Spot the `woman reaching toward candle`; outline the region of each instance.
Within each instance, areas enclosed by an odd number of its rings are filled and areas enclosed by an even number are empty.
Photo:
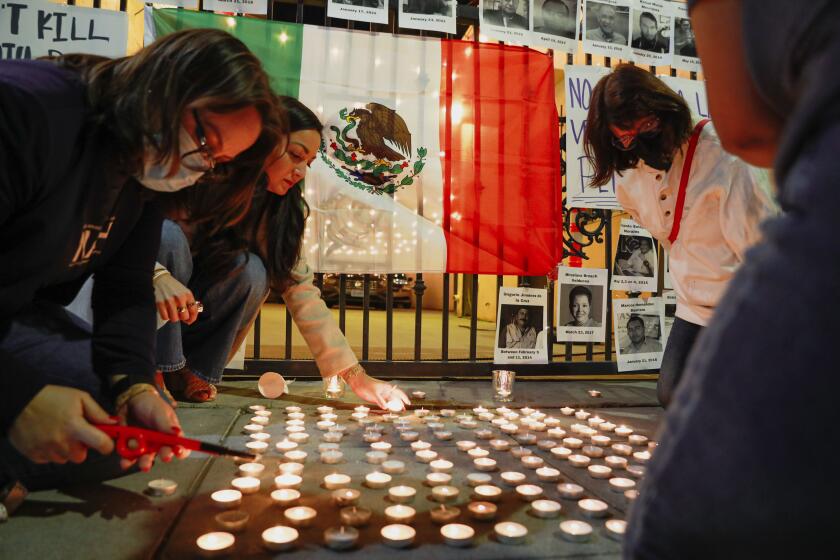
[[[712,316],[735,270],[743,260],[746,250],[760,239],[759,225],[776,211],[767,175],[724,151],[716,134],[707,119],[694,123],[688,106],[682,97],[649,72],[633,65],[622,64],[598,82],[593,91],[584,138],[586,153],[594,165],[593,186],[605,185],[615,176],[616,196],[623,208],[670,252],[670,272],[677,298],[676,317],[664,352],[657,389],[660,402],[667,407],[679,382],[687,359],[699,335]]]

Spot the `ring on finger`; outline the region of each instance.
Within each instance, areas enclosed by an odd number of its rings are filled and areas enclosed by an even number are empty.
[[[203,312],[204,310],[203,304],[199,301],[194,301],[188,304],[187,303],[187,307],[196,307],[196,312],[199,313]]]
[[[187,307],[185,306],[178,306],[176,309],[178,313],[184,313],[187,311]]]

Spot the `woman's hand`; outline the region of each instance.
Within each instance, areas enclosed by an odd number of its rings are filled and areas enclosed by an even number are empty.
[[[129,398],[124,405],[118,411],[121,424],[130,424],[174,435],[181,435],[181,427],[174,409],[163,400],[156,391],[148,390],[137,393]],[[135,460],[122,458],[121,463],[122,468],[127,469],[136,462],[139,468],[144,471],[149,471],[156,457],[157,453],[148,453]],[[162,446],[158,453],[164,462],[170,462],[173,457],[184,458],[189,455],[189,450],[178,446],[174,449]]]
[[[356,365],[341,374],[356,395],[368,402],[376,405],[385,410],[390,410],[394,412],[404,410],[405,406],[410,405],[410,401],[403,391],[392,385],[369,376],[360,365]],[[396,403],[400,406],[396,410],[388,409],[388,403]]]
[[[199,305],[196,301],[193,294],[189,289],[167,272],[161,273],[157,272],[153,282],[154,286],[156,305],[162,320],[175,323],[181,321],[187,324],[192,324],[197,318],[199,310]]]

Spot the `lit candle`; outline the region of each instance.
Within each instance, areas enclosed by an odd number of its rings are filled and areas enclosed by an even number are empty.
[[[412,451],[416,452],[425,450],[429,450],[432,446],[430,442],[422,441],[416,441],[411,443],[411,447]]]
[[[537,476],[540,481],[549,482],[553,482],[559,480],[560,476],[560,470],[551,467],[545,466],[537,469],[536,472]]]
[[[557,490],[559,494],[562,498],[569,499],[578,499],[583,496],[584,492],[584,488],[578,484],[570,483],[561,483],[557,485]]]
[[[571,542],[584,542],[589,540],[593,531],[592,526],[585,522],[576,520],[567,520],[560,523],[561,534],[563,538]]]
[[[415,509],[406,505],[399,504],[387,507],[384,512],[387,520],[392,523],[410,524],[414,520],[416,513]]]
[[[464,420],[460,422],[461,426],[466,429],[473,429],[477,427],[477,422],[473,420]]]
[[[382,464],[387,460],[388,456],[387,452],[381,451],[370,451],[365,454],[367,462],[371,464]]]
[[[332,413],[334,412],[334,408],[330,406],[326,405],[322,405],[318,407],[317,406],[316,411],[320,414],[325,414]]]
[[[257,432],[249,434],[249,439],[256,441],[267,441],[271,439],[271,435],[265,432]]]
[[[260,475],[265,469],[265,465],[260,463],[250,462],[239,465],[238,470],[240,475],[245,476],[249,476],[256,477]]]
[[[521,462],[525,468],[535,470],[543,466],[544,464],[544,460],[538,456],[529,455],[521,458]]]
[[[250,424],[257,424],[265,426],[266,425],[271,421],[268,417],[256,416],[255,416],[250,419]]]
[[[345,488],[351,484],[351,477],[348,475],[340,473],[331,473],[333,474],[326,475],[323,480],[323,487],[328,490],[335,490]]]
[[[458,488],[450,485],[443,485],[439,486],[432,487],[432,499],[438,502],[445,503],[451,502],[452,500],[456,499],[460,492]]]
[[[576,423],[571,425],[570,429],[573,433],[577,434],[581,434],[585,431],[589,430],[588,426],[578,423]]]
[[[511,486],[515,486],[520,484],[525,481],[526,475],[523,473],[515,471],[505,471],[507,472],[502,472],[500,476],[503,482]]]
[[[290,436],[295,434],[304,433],[306,429],[303,425],[287,425],[285,429],[288,436],[293,441],[298,441]]]
[[[393,413],[399,412],[403,410],[405,406],[403,401],[399,398],[395,397],[386,402],[386,406],[385,408]]]
[[[565,416],[570,416],[574,413],[574,409],[570,407],[564,407],[560,409],[561,414]]]
[[[287,461],[292,462],[299,463],[303,464],[308,454],[304,451],[300,450],[294,450],[285,453],[284,456]]]
[[[420,400],[425,399],[426,395],[426,393],[422,391],[417,390],[411,392],[412,397],[413,397]]]
[[[452,439],[453,435],[454,434],[450,431],[443,430],[439,430],[434,432],[434,436],[439,440],[443,441],[447,441]]]
[[[456,411],[452,409],[443,409],[439,412],[442,417],[446,417],[450,418],[455,416],[456,415]]]
[[[342,508],[339,513],[342,524],[354,527],[361,527],[367,525],[372,515],[371,510],[363,508],[358,508],[354,506]]]
[[[517,441],[524,445],[531,445],[535,444],[537,440],[537,436],[533,434],[529,433],[520,433],[513,436]]]
[[[269,444],[264,441],[248,441],[245,445],[249,450],[253,452],[258,454],[262,454],[266,452],[268,448]]]
[[[338,416],[334,413],[330,412],[331,413],[325,413],[320,415],[320,419],[323,421],[331,421],[335,422],[337,420]]]
[[[489,412],[485,412],[478,415],[479,420],[487,422],[491,422],[495,417],[495,415]]]
[[[463,452],[467,452],[473,449],[477,446],[476,442],[467,440],[456,441],[456,446],[459,450]]]
[[[554,440],[549,439],[545,439],[539,441],[537,445],[539,449],[546,451],[558,446],[558,442]]]
[[[332,492],[331,497],[333,504],[340,507],[353,506],[357,505],[359,499],[362,493],[359,490],[348,488],[341,488]]]
[[[627,437],[633,434],[633,430],[630,428],[623,425],[620,426],[616,428],[615,428],[614,432],[617,436],[622,437]]]
[[[468,455],[474,459],[477,458],[487,457],[489,455],[489,451],[480,447],[476,447],[467,451]]]
[[[423,463],[429,463],[438,457],[438,453],[434,451],[428,450],[422,450],[415,453],[415,456],[417,460]]]
[[[538,432],[542,432],[546,431],[547,427],[544,423],[540,422],[534,422],[530,424],[530,430]]]
[[[543,493],[543,489],[539,486],[531,484],[524,484],[516,487],[516,492],[520,499],[530,502],[540,497]]]
[[[301,495],[299,491],[295,489],[279,489],[272,491],[270,496],[274,504],[283,507],[288,507],[296,504],[299,500]]]
[[[639,492],[635,489],[631,489],[624,492],[624,496],[629,500],[634,500],[639,497]]]
[[[400,433],[400,439],[407,442],[414,442],[418,440],[420,434],[415,431],[404,431]]]
[[[488,429],[480,429],[475,432],[475,436],[479,439],[486,440],[492,439],[493,437],[493,431]]]
[[[350,527],[341,526],[339,527],[332,527],[325,530],[324,535],[324,541],[328,548],[339,551],[352,549],[356,544],[359,537],[359,533],[357,529]]]
[[[603,448],[597,446],[591,445],[584,445],[582,448],[581,453],[591,458],[599,458],[603,456],[604,452]]]
[[[639,465],[628,465],[626,468],[627,473],[631,476],[635,478],[643,478],[646,472],[646,467]]]
[[[260,488],[260,479],[248,476],[234,478],[231,482],[232,486],[243,494],[252,494],[257,492]]]
[[[640,446],[644,445],[648,443],[648,438],[645,436],[637,434],[633,434],[628,437],[628,444],[636,446]]]
[[[301,407],[292,405],[285,407],[285,411],[288,413],[299,413],[302,411]]]
[[[250,517],[248,513],[238,510],[231,510],[217,514],[214,519],[221,529],[231,532],[239,532],[243,530],[247,524]]]
[[[287,415],[287,419],[292,420],[301,421],[305,419],[305,414],[301,412],[292,412]]]
[[[579,410],[573,415],[579,420],[585,420],[591,416],[591,413],[587,412],[583,410]]]
[[[288,435],[288,439],[296,443],[301,444],[305,444],[309,439],[309,434],[304,431],[300,431],[302,432],[291,433]]]
[[[605,479],[610,477],[612,473],[612,469],[610,467],[602,465],[588,465],[588,471],[591,477],[599,479]]]
[[[628,478],[618,477],[610,478],[609,483],[612,490],[616,492],[623,493],[631,489],[635,488],[636,484],[634,480]]]
[[[611,444],[611,440],[608,436],[600,435],[593,435],[591,439],[592,444],[598,446],[605,447]]]
[[[375,431],[367,431],[363,436],[363,440],[367,443],[375,443],[381,441],[382,436],[381,432]]]
[[[325,464],[336,464],[340,463],[343,459],[343,453],[339,451],[335,450],[328,450],[321,453],[320,457],[320,461]]]
[[[174,494],[177,489],[177,483],[171,480],[165,479],[156,479],[149,482],[147,486],[147,492],[154,496],[168,496]]]
[[[587,422],[591,427],[596,428],[601,424],[605,422],[606,421],[598,416],[595,416],[593,417],[588,418]]]
[[[484,473],[469,473],[466,478],[468,485],[472,487],[476,487],[482,485],[489,484],[492,480],[491,475]]]
[[[514,422],[520,418],[519,414],[515,412],[508,412],[503,415],[505,419],[506,419],[510,422]]]
[[[417,532],[411,527],[404,524],[392,524],[384,526],[380,533],[385,545],[396,548],[404,548],[410,546],[413,542]]]
[[[500,428],[503,433],[508,434],[514,434],[518,432],[519,428],[516,424],[509,423],[507,424],[503,424]]]
[[[626,444],[613,444],[611,447],[612,451],[618,455],[623,456],[630,456],[633,451],[631,446]]]
[[[280,463],[278,466],[278,471],[282,474],[290,474],[301,475],[303,471],[304,466],[300,463],[290,463]]]
[[[502,493],[502,489],[496,486],[488,484],[476,486],[474,489],[474,495],[479,501],[495,502],[501,499]]]
[[[370,412],[370,408],[364,405],[360,405],[353,408],[354,412],[359,413],[367,414]]]
[[[231,533],[225,532],[212,532],[204,534],[197,538],[196,544],[199,549],[200,554],[205,557],[211,557],[225,555],[231,551],[235,542],[235,537]]]
[[[532,451],[522,446],[511,449],[511,454],[514,458],[521,459],[526,456],[532,455]]]
[[[504,425],[508,424],[508,421],[502,417],[503,418],[495,418],[490,422],[495,426],[500,427]]]
[[[553,500],[539,499],[532,502],[529,511],[530,514],[536,517],[543,518],[554,518],[560,515],[561,508],[562,510],[561,504]]]
[[[330,430],[322,434],[322,440],[326,442],[333,443],[337,443],[341,441],[343,437],[343,432],[339,431],[334,431]]]
[[[405,465],[402,461],[394,460],[386,460],[381,463],[381,467],[382,471],[388,474],[402,474],[405,470]],[[374,453],[380,453],[379,451]]]
[[[331,427],[335,426],[335,422],[334,422],[330,420],[321,420],[316,423],[317,430],[318,429],[322,431],[326,431],[330,429]]]
[[[543,421],[547,427],[551,429],[555,428],[559,426],[561,422],[558,418],[551,416],[544,418]]]
[[[274,480],[277,489],[297,489],[301,486],[302,482],[302,477],[298,475],[292,474],[281,474],[276,476]]]
[[[567,436],[567,432],[562,428],[556,427],[551,429],[547,431],[547,435],[552,438],[559,440],[561,440]]]
[[[430,516],[433,522],[437,524],[445,524],[450,522],[460,515],[460,509],[442,504],[441,503],[440,507],[434,508],[430,510]]]
[[[370,444],[370,448],[375,451],[380,451],[386,453],[390,453],[392,449],[392,445],[387,442],[380,441],[376,442]]]
[[[498,439],[494,439],[489,442],[489,444],[492,448],[497,451],[507,451],[510,447],[510,442],[507,440]]]
[[[632,456],[634,460],[640,463],[647,463],[651,457],[651,453],[648,451],[640,451],[638,452],[634,452]]]
[[[387,474],[382,472],[374,471],[375,472],[368,473],[365,477],[365,483],[369,488],[376,489],[384,488],[385,486],[391,482],[392,478],[391,476]]]
[[[603,432],[612,432],[616,427],[616,425],[608,421],[603,423],[598,426],[598,429]]]
[[[472,518],[482,521],[491,520],[495,518],[498,509],[496,505],[492,503],[484,501],[478,501],[476,502],[471,502],[467,508]]]
[[[426,408],[421,407],[420,409],[415,409],[414,414],[419,418],[421,418],[430,414],[430,411],[425,409]]]
[[[605,522],[605,527],[607,531],[607,536],[616,540],[622,541],[626,530],[626,523],[624,520],[614,519],[610,519]]]
[[[551,449],[550,451],[552,455],[556,458],[561,459],[566,459],[573,454],[572,450],[566,447],[560,446]]]
[[[367,418],[368,417],[368,413],[364,412],[355,412],[351,414],[351,418],[356,421],[359,421]]]
[[[299,536],[298,531],[291,527],[277,525],[264,530],[261,535],[263,546],[267,549],[273,551],[283,551],[288,550],[294,547]]]
[[[608,506],[604,501],[590,498],[579,500],[578,505],[581,511],[585,516],[594,518],[607,516]]]
[[[528,532],[525,526],[515,522],[506,521],[496,524],[494,527],[494,531],[498,540],[505,544],[519,544],[523,542]]]
[[[340,450],[340,446],[336,443],[327,442],[329,443],[319,443],[318,448],[319,453],[321,453],[332,450]]]
[[[416,490],[412,487],[404,485],[400,485],[389,488],[388,495],[390,501],[397,504],[404,504],[412,502],[416,495]]]
[[[473,462],[476,469],[480,471],[487,472],[495,470],[497,465],[496,461],[487,457],[483,457],[475,459]]]
[[[242,502],[242,492],[238,490],[230,489],[219,490],[212,493],[211,498],[216,506],[223,509],[232,509],[240,506]]]
[[[584,455],[576,454],[569,456],[568,460],[571,465],[578,468],[582,468],[587,467],[590,463],[591,459]]]
[[[429,464],[430,470],[434,473],[447,473],[451,472],[455,465],[450,461],[443,459],[438,459],[433,461]]]
[[[470,546],[473,541],[475,533],[474,529],[467,525],[463,524],[456,524],[448,524],[443,526],[440,531],[445,543],[450,546],[457,547],[463,547]]]
[[[563,439],[563,446],[570,449],[579,449],[583,446],[583,441],[578,438],[570,437]]]
[[[264,405],[256,404],[248,406],[249,410],[256,412],[257,411],[265,410],[266,408]]]
[[[627,464],[627,459],[625,458],[613,455],[611,455],[604,458],[605,464],[613,469],[622,469],[626,468]]]
[[[303,506],[295,506],[284,511],[284,517],[289,523],[295,527],[306,527],[310,526],[317,515],[317,511],[311,507]]]

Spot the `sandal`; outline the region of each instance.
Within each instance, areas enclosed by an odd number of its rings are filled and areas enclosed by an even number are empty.
[[[177,408],[177,402],[176,400],[167,388],[162,371],[157,370],[154,375],[154,384],[162,399],[173,408]]]
[[[196,403],[202,403],[215,400],[217,393],[217,388],[212,384],[202,379],[186,367],[177,371],[165,373],[166,385],[171,389],[173,393],[179,400]]]

